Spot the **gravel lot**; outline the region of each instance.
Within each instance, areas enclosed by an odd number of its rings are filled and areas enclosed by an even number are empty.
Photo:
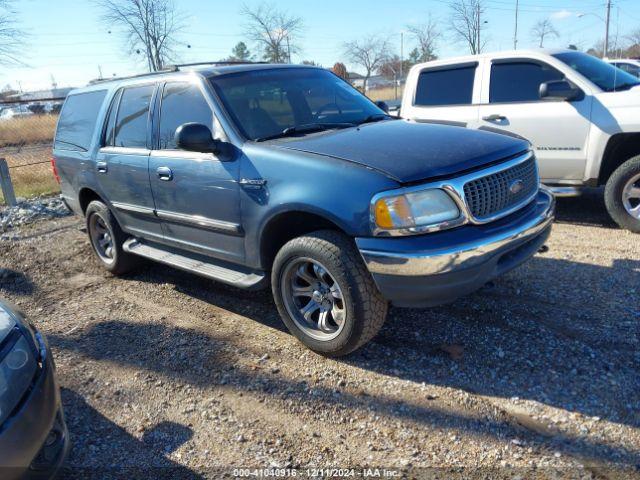
[[[640,478],[640,236],[616,229],[605,214],[598,191],[584,197],[559,201],[559,218],[548,244],[551,250],[475,294],[449,306],[425,310],[392,309],[385,327],[372,343],[344,360],[329,360],[309,352],[284,330],[268,292],[248,293],[158,265],[148,265],[135,274],[117,279],[103,272],[94,260],[78,217],[57,218],[11,229],[0,238],[0,295],[22,307],[47,336],[55,354],[64,405],[73,442],[64,477],[119,478],[219,477],[241,467],[387,467],[412,476],[462,477],[579,478]]]

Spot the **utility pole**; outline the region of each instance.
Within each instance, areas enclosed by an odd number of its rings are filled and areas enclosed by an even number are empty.
[[[476,54],[481,54],[480,39],[481,22],[480,15],[481,11],[480,10],[480,1],[478,1],[477,4],[477,10],[476,14],[477,18],[477,37]]]
[[[518,27],[518,16],[519,0],[516,0],[515,17],[515,22],[514,41],[514,50],[517,50],[517,45],[518,39],[517,41]]]
[[[402,81],[403,75],[403,55],[404,35],[402,31],[400,33],[400,60],[399,73],[400,81]]]
[[[99,77],[99,79],[103,79],[103,74],[102,70],[101,65],[98,65]]]
[[[607,2],[606,25],[605,39],[604,46],[604,58],[608,58],[609,31],[610,17],[611,1],[612,0],[608,0]]]

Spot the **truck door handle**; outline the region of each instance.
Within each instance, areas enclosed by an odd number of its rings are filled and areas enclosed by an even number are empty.
[[[108,169],[107,163],[103,161],[99,161],[97,162],[96,163],[96,168],[97,172],[102,173],[107,173]]]
[[[158,178],[162,181],[171,181],[173,178],[173,173],[171,169],[167,167],[158,167],[156,171],[157,173]]]
[[[485,121],[489,121],[493,122],[498,121],[503,121],[507,120],[507,117],[504,116],[499,114],[493,114],[486,116],[485,116],[481,118]]]

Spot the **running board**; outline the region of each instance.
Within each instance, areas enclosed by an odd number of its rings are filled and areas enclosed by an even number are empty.
[[[199,256],[194,253],[194,257],[186,256],[184,252],[178,253],[167,247],[152,245],[143,242],[135,238],[130,238],[122,244],[124,251],[189,272],[223,283],[245,289],[254,289],[263,288],[267,276],[262,272],[237,270],[230,264],[221,262],[217,263],[212,259]]]

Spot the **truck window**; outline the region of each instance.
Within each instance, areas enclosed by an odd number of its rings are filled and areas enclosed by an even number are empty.
[[[147,129],[150,104],[155,85],[144,85],[135,87],[125,88],[122,93],[117,115],[116,125],[114,135],[114,145],[118,147],[141,148],[146,148],[147,144]]]
[[[61,149],[68,150],[87,151],[90,147],[91,141],[98,118],[98,115],[106,94],[106,90],[99,90],[83,93],[75,94],[68,96],[61,111],[55,136],[54,147]]]
[[[494,63],[491,68],[490,91],[490,103],[519,102],[531,102],[540,101],[539,94],[539,89],[541,84],[548,81],[564,79],[564,75],[560,72],[548,65],[530,62],[510,62],[508,63]]]
[[[206,101],[197,85],[185,82],[178,82],[174,83],[167,83],[163,90],[160,118],[160,149],[175,149],[176,147],[174,136],[177,128],[181,125],[185,123],[193,122],[202,124],[212,128],[213,122],[213,115],[210,107]]]
[[[470,105],[472,101],[472,97],[476,65],[472,66],[433,70],[426,70],[420,73],[418,80],[415,96],[414,105],[423,106],[464,105]]]

